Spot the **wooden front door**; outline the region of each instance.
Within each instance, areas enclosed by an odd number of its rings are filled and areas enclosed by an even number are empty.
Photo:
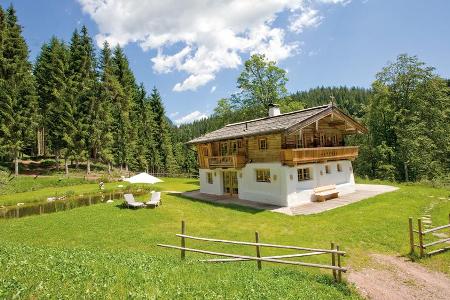
[[[238,187],[237,172],[235,171],[224,171],[223,173],[223,177],[224,193],[233,196],[237,196],[238,194]]]

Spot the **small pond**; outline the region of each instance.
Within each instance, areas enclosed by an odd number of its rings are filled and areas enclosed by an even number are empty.
[[[83,195],[66,197],[62,197],[58,199],[45,200],[40,202],[26,203],[23,205],[15,205],[0,207],[0,218],[16,218],[34,215],[39,215],[74,209],[78,207],[87,206],[103,203],[111,205],[117,205],[123,203],[123,193],[131,193],[135,196],[139,196],[148,193],[148,191],[137,190],[132,192],[128,191],[102,192],[94,194]]]

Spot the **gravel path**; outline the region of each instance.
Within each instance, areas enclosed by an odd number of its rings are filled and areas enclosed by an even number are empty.
[[[450,299],[450,279],[444,274],[431,271],[416,263],[414,263],[403,257],[396,257],[378,254],[373,254],[371,257],[378,267],[377,268],[363,269],[359,271],[353,271],[349,273],[348,281],[355,285],[360,293],[365,297],[372,299],[432,299],[436,300],[443,299]]]

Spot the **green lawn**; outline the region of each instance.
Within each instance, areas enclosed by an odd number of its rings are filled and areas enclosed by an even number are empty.
[[[25,298],[44,297],[48,294],[55,298],[71,297],[112,298],[140,297],[145,298],[250,298],[334,299],[358,297],[350,286],[332,284],[330,272],[293,266],[287,267],[263,263],[263,271],[257,271],[254,262],[213,265],[196,262],[200,255],[189,253],[187,262],[180,262],[178,251],[159,248],[155,244],[162,243],[178,245],[180,240],[174,236],[180,231],[180,220],[186,220],[188,234],[210,237],[250,241],[254,238],[254,232],[258,231],[263,242],[328,248],[331,241],[338,243],[348,254],[343,263],[357,269],[368,264],[368,253],[406,254],[408,250],[407,221],[408,216],[416,218],[433,202],[432,219],[436,226],[446,222],[450,206],[450,201],[438,199],[450,196],[449,190],[418,186],[400,186],[400,190],[382,195],[317,215],[292,217],[274,213],[233,206],[220,206],[186,199],[176,195],[163,194],[163,204],[159,209],[123,210],[117,204],[100,204],[52,214],[0,221],[0,290],[0,298],[10,298],[15,295]],[[198,246],[212,250],[254,255],[254,248],[188,241],[188,246]],[[450,252],[430,258],[422,259],[421,263],[433,269],[449,273]],[[165,183],[160,186],[160,190],[189,190],[196,187],[196,181],[187,179],[165,179]],[[303,259],[313,262],[329,263],[330,256]],[[281,253],[272,249],[263,248],[263,255]]]
[[[12,180],[9,185],[4,186],[0,186],[0,205],[13,205],[19,203],[26,203],[37,202],[45,200],[49,197],[95,193],[99,191],[99,186],[97,182],[84,180],[83,178],[47,177],[39,177],[35,179],[29,176],[21,176]],[[194,179],[166,178],[162,178],[165,182],[152,185],[148,185],[130,184],[126,182],[113,182],[105,184],[105,192],[111,191],[144,189],[151,190],[168,190],[181,191],[198,189],[198,181]]]

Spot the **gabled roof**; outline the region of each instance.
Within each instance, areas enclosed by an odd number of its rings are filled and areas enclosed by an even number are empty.
[[[286,113],[271,117],[266,117],[237,123],[229,124],[219,129],[189,141],[188,144],[195,144],[228,139],[238,138],[257,135],[273,133],[286,131],[289,132],[294,131],[307,126],[333,112],[337,112],[356,126],[359,131],[366,132],[365,127],[350,117],[346,115],[335,106],[331,104]]]

